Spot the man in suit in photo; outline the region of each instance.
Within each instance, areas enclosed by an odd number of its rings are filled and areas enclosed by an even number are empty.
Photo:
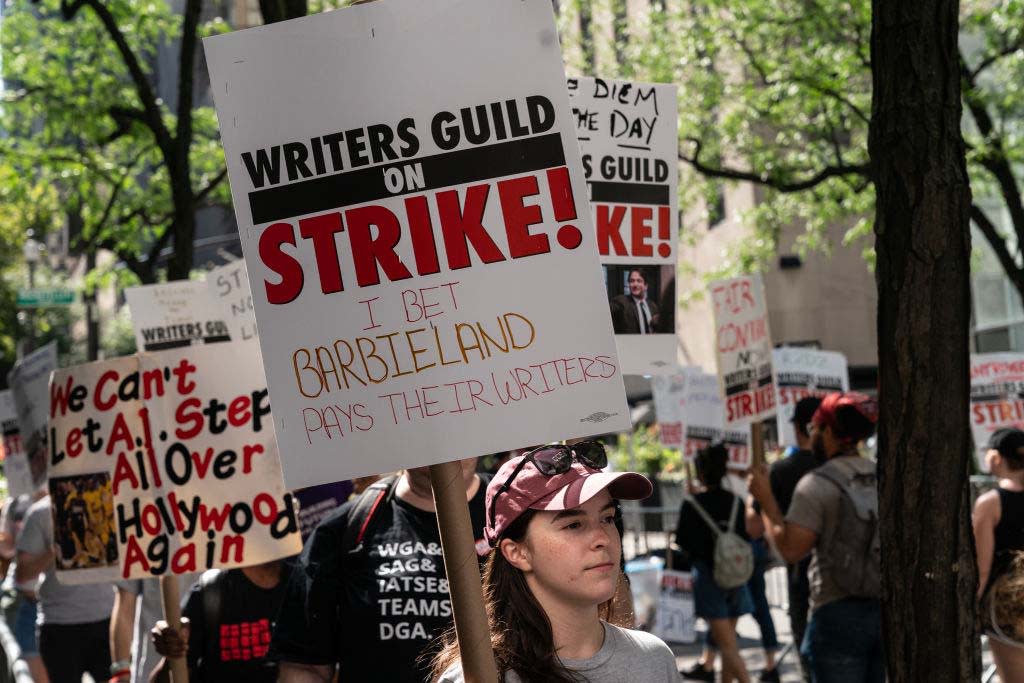
[[[659,307],[654,301],[648,299],[648,277],[641,269],[632,269],[629,273],[628,281],[629,295],[619,295],[612,298],[610,303],[614,332],[618,334],[649,334],[654,333],[659,320]]]

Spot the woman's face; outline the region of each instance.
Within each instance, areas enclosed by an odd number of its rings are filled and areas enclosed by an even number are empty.
[[[546,597],[583,606],[598,605],[614,596],[618,579],[621,550],[621,542],[614,522],[615,510],[613,500],[606,490],[575,509],[558,512],[540,511],[530,520],[521,548],[526,565],[519,567],[526,575],[528,585],[543,605]]]

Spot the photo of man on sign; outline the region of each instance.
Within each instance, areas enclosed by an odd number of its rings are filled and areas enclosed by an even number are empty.
[[[674,313],[675,281],[672,266],[604,265],[610,311],[615,334],[673,334],[675,327]]]

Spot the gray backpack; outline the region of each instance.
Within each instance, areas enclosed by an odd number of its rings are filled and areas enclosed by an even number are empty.
[[[739,497],[733,494],[733,503],[726,530],[722,531],[719,526],[696,500],[688,494],[684,494],[685,499],[690,503],[714,533],[716,537],[713,555],[713,574],[715,582],[720,588],[727,590],[741,587],[748,582],[753,573],[753,553],[750,543],[735,532],[737,514],[740,504]]]
[[[819,565],[824,573],[828,574],[838,587],[850,596],[873,598],[881,598],[880,537],[878,510],[877,477],[874,467],[870,472],[861,472],[845,458],[831,460],[812,472],[837,485],[841,493],[836,532],[828,546],[816,550]]]

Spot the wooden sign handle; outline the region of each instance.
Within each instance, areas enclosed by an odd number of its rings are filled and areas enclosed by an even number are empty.
[[[165,574],[159,578],[160,582],[164,620],[181,634],[181,616],[179,582],[177,576]],[[166,661],[169,666],[172,683],[188,683],[189,679],[186,657],[166,657]]]
[[[430,466],[430,475],[457,637],[459,642],[464,680],[468,683],[497,683],[498,677],[492,649],[489,625],[483,601],[481,576],[478,564],[461,463],[456,461]]]
[[[758,467],[765,464],[763,424],[761,421],[756,421],[751,424],[751,436],[752,462],[753,466]]]

